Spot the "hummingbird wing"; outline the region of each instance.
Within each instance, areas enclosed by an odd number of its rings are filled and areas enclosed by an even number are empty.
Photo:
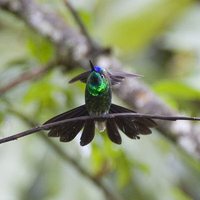
[[[64,142],[68,142],[72,140],[73,140],[83,127],[85,125],[85,121],[70,121],[72,122],[67,122],[63,124],[61,124],[55,127],[51,128],[48,134],[49,137],[60,137],[60,141]],[[71,110],[56,116],[50,119],[43,124],[47,124],[67,119],[72,118],[83,116],[87,116],[89,115],[86,109],[85,105],[81,105],[83,106],[80,106]]]
[[[109,78],[110,76],[111,84],[111,85],[115,85],[121,83],[126,77],[130,78],[137,77],[143,77],[140,75],[131,73],[121,72],[108,72]]]
[[[85,72],[80,74],[76,76],[69,81],[69,83],[73,83],[77,81],[82,81],[80,82],[86,83],[87,81],[87,79],[89,75],[91,72],[92,71],[87,71]]]
[[[108,77],[109,77],[111,81],[111,85],[115,85],[120,83],[127,77],[131,78],[134,77],[143,77],[140,75],[131,73],[119,72],[108,72]],[[91,71],[87,71],[85,72],[80,74],[76,76],[69,81],[69,83],[73,83],[77,81],[82,81],[80,82],[86,83],[87,81],[88,76],[90,75]]]
[[[81,116],[86,116],[88,115],[85,105],[82,105],[66,112],[60,114],[56,116],[55,116],[44,123],[44,125],[47,124],[63,120],[68,118],[72,118],[78,116],[76,115],[80,116],[80,114],[82,114]],[[84,114],[86,115],[83,115]]]
[[[120,116],[122,117],[115,117],[114,119],[116,123],[120,130],[126,134],[129,138],[136,139],[138,138],[139,140],[139,134],[144,134],[142,135],[150,134],[151,132],[150,128],[154,127],[157,125],[152,119],[148,118],[135,118],[134,116],[132,117]],[[110,111],[110,113],[126,113],[134,112],[135,114],[135,111],[113,104],[111,104]]]

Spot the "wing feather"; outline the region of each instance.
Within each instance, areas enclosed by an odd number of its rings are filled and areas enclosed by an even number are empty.
[[[61,124],[52,128],[50,128],[50,130],[48,134],[49,137],[60,137],[60,141],[64,142],[68,142],[74,139],[79,132],[80,132],[83,127],[85,123],[85,121],[70,121],[72,122],[67,122],[63,124]],[[67,119],[83,116],[87,116],[89,115],[86,109],[85,105],[83,105],[78,107],[64,113],[58,115],[50,119],[43,124],[47,124]]]
[[[144,134],[144,135],[148,134],[152,133],[151,132],[150,128],[154,127],[157,125],[152,119],[148,118],[135,118],[134,116],[132,117],[120,116],[122,117],[115,117],[114,119],[117,125],[121,131],[125,133],[128,137],[134,139],[139,138],[138,134]],[[113,104],[111,104],[110,111],[110,113],[119,113],[134,112],[135,114],[135,111]]]
[[[77,81],[82,81],[80,82],[86,83],[87,81],[88,76],[90,75],[91,71],[87,71],[85,72],[80,74],[76,76],[69,81],[69,83],[73,83]]]

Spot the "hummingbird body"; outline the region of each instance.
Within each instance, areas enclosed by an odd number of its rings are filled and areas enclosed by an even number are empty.
[[[94,67],[95,71],[91,72],[91,73],[88,78],[86,83],[85,94],[85,104],[88,111],[91,116],[100,116],[106,114],[108,114],[110,108],[112,95],[111,92],[111,86],[109,78],[106,74],[106,71],[102,68],[98,67]]]
[[[100,116],[108,114],[110,109],[112,95],[111,90],[111,86],[109,78],[104,69],[96,66],[94,69],[96,71],[91,72],[91,73],[88,78],[86,83],[85,94],[85,102],[86,108],[90,116]],[[104,131],[106,127],[104,121],[96,121],[95,124],[99,130],[100,132]]]
[[[121,72],[110,73],[103,68],[98,66],[94,66],[90,61],[91,70],[83,73],[73,78],[70,83],[77,81],[81,81],[86,83],[85,94],[85,105],[80,106],[71,110],[56,116],[44,123],[45,124],[56,122],[61,120],[83,116],[100,117],[108,114],[117,113],[129,113],[135,111],[111,103],[112,95],[111,86],[121,83],[126,77],[138,77],[138,75]],[[64,124],[59,125],[50,129],[48,136],[53,137],[60,137],[60,141],[64,142],[68,142],[74,139],[79,132],[83,129],[82,134],[80,140],[80,144],[83,146],[89,144],[93,140],[95,133],[95,125],[97,125],[97,128],[101,131],[107,130],[108,138],[113,142],[117,144],[121,144],[121,137],[119,131],[120,130],[131,139],[139,139],[139,134],[150,134],[151,132],[150,128],[156,126],[156,123],[152,119],[148,118],[138,118],[123,116],[111,118],[104,120],[87,119],[89,120],[67,122]]]

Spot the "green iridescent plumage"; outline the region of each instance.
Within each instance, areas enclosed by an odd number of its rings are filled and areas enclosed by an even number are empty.
[[[94,71],[90,74],[87,80],[85,92],[85,99],[86,107],[88,111],[91,116],[100,116],[100,115],[108,113],[111,103],[111,90],[109,78],[106,77],[106,73],[103,70],[99,72]]]
[[[95,72],[92,72],[88,78],[87,84],[86,85],[86,89],[90,94],[90,95],[94,96],[98,96],[103,94],[107,92],[110,86],[109,80],[105,78],[104,74],[103,73],[101,74],[97,72],[93,71]]]
[[[98,66],[94,66],[90,61],[91,70],[83,73],[73,78],[70,83],[77,81],[81,81],[86,83],[85,94],[85,105],[80,106],[64,113],[54,117],[46,122],[45,124],[51,123],[66,119],[83,116],[101,116],[112,113],[118,113],[135,112],[128,109],[111,103],[112,95],[111,87],[122,82],[126,77],[139,77],[135,74],[130,74],[122,72],[117,72],[111,73],[102,68]],[[49,131],[48,135],[52,137],[60,137],[60,141],[68,142],[74,139],[81,129],[83,130],[80,143],[82,146],[86,145],[92,141],[94,137],[95,133],[95,123],[100,131],[107,129],[107,134],[111,141],[117,144],[121,144],[121,137],[118,129],[125,133],[129,138],[135,139],[139,138],[138,134],[150,134],[151,132],[150,128],[155,126],[157,124],[149,118],[138,118],[122,116],[109,119],[95,121],[97,120],[92,119],[80,121],[67,122],[67,123],[54,127]]]
[[[87,110],[91,116],[99,116],[103,115],[108,114],[110,108],[112,95],[111,92],[111,86],[109,78],[106,73],[106,71],[100,68],[99,67],[99,71],[97,67],[97,71],[94,70],[89,76],[86,83],[85,94],[85,101]],[[102,121],[96,121],[95,123],[97,127],[101,132],[105,130],[106,126],[104,122]]]

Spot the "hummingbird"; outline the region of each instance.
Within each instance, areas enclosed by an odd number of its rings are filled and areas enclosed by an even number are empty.
[[[139,134],[146,135],[151,133],[151,129],[157,125],[153,119],[147,117],[137,118],[133,116],[122,116],[111,118],[101,119],[97,119],[94,117],[101,117],[105,116],[109,114],[118,113],[137,113],[134,111],[129,109],[112,103],[112,86],[119,84],[126,78],[135,77],[140,77],[140,75],[136,74],[121,72],[110,72],[102,67],[94,65],[90,60],[90,70],[80,74],[70,80],[69,83],[73,83],[77,81],[80,81],[86,84],[85,91],[85,104],[63,113],[56,116],[50,119],[44,123],[44,125],[56,122],[67,119],[79,117],[84,116],[90,116],[91,118],[86,120],[80,121],[75,121],[67,122],[51,128],[47,135],[50,137],[60,137],[60,142],[68,142],[74,139],[83,128],[80,140],[80,145],[84,146],[90,143],[93,139],[95,135],[95,128],[99,129],[100,133],[106,130],[108,136],[111,141],[117,144],[121,144],[122,140],[119,130],[127,136],[132,139],[140,139]]]

